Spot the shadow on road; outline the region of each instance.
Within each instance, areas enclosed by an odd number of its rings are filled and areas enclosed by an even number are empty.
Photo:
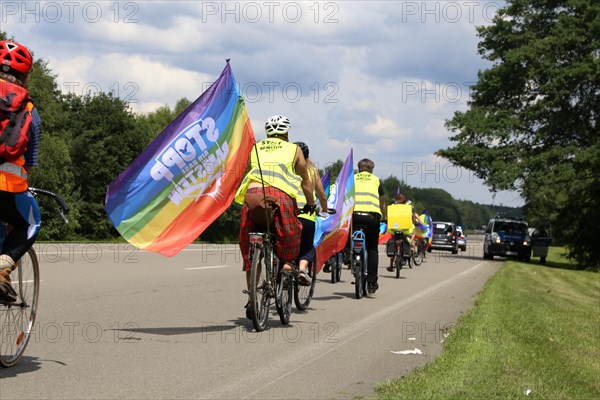
[[[9,378],[15,377],[22,374],[34,372],[41,369],[41,364],[40,360],[36,357],[31,357],[24,355],[19,361],[16,365],[10,368],[0,368],[0,379]],[[57,363],[65,365],[63,363],[57,362]],[[1,394],[1,388],[0,391]]]

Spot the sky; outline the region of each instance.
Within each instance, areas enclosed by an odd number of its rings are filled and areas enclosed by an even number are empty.
[[[517,192],[499,192],[495,195],[471,172],[434,155],[434,151],[452,146],[451,133],[443,125],[455,112],[467,110],[471,86],[477,81],[477,72],[492,66],[477,53],[476,26],[489,25],[503,1],[128,1],[0,1],[0,29],[30,48],[36,57],[47,61],[61,91],[81,94],[109,91],[127,102],[134,112],[146,113],[165,105],[173,107],[180,98],[195,100],[220,74],[228,59],[245,101],[257,140],[265,138],[264,123],[271,115],[286,115],[291,121],[290,140],[308,143],[311,157],[320,168],[346,157],[353,148],[355,163],[365,157],[375,161],[374,173],[382,179],[392,175],[414,187],[445,189],[456,199],[516,207],[524,204]]]

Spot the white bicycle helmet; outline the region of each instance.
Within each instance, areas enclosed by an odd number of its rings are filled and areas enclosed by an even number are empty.
[[[280,115],[276,115],[269,118],[265,124],[265,129],[267,136],[280,135],[287,134],[291,126],[291,124],[288,118]]]

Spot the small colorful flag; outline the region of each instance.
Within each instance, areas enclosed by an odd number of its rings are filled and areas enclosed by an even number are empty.
[[[172,257],[197,238],[230,204],[243,176],[255,139],[246,108],[237,83],[228,63],[217,80],[164,130],[107,188],[105,203],[106,212],[117,230],[128,242],[140,248]]]

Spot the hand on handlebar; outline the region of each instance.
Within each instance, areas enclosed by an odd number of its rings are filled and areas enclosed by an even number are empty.
[[[336,214],[337,211],[333,208],[328,208],[327,211],[323,210],[320,210],[319,215],[319,217],[323,218],[327,218],[330,215]]]

